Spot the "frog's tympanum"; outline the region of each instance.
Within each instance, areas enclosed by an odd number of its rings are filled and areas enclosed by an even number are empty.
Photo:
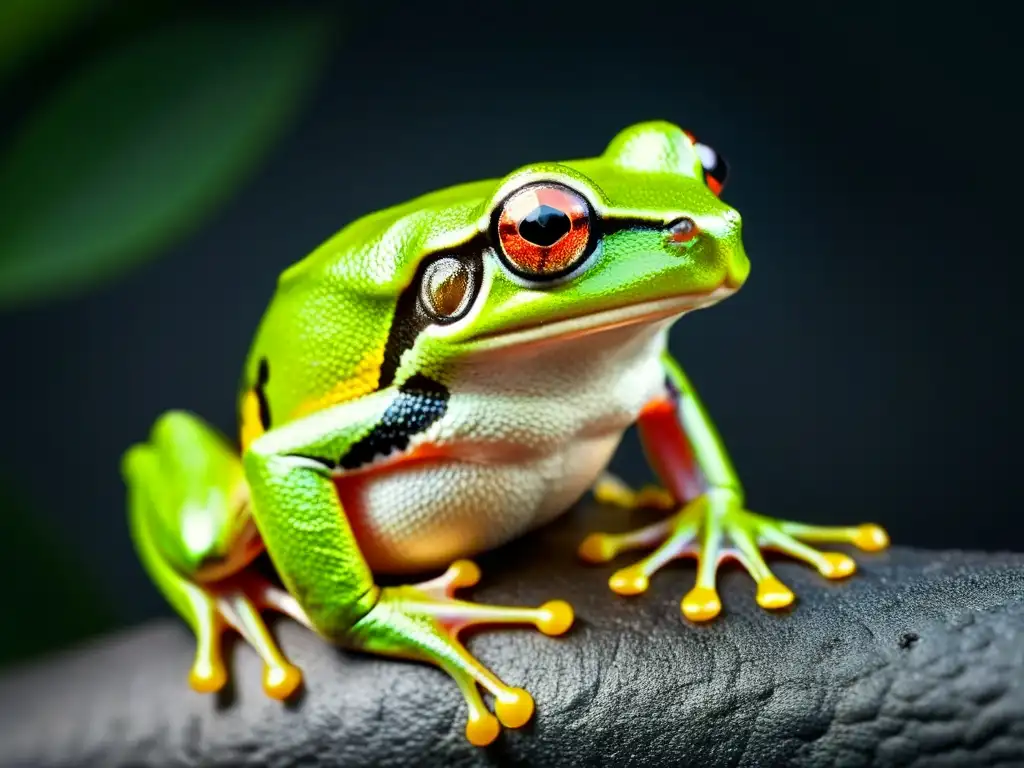
[[[535,705],[528,691],[507,685],[468,652],[457,636],[470,625],[532,625],[549,636],[566,633],[574,619],[569,604],[556,599],[534,608],[477,604],[453,596],[480,578],[471,558],[553,520],[593,487],[597,499],[619,505],[664,507],[665,520],[626,534],[592,534],[578,550],[584,561],[603,563],[630,549],[652,551],[610,576],[610,588],[621,596],[643,593],[654,573],[675,557],[696,558],[696,583],[681,600],[681,616],[692,623],[712,620],[720,611],[715,572],[724,559],[735,558],[757,583],[756,601],[767,610],[787,607],[795,596],[768,568],[761,550],[775,549],[807,562],[828,578],[848,577],[856,568],[848,554],[818,551],[810,544],[842,541],[870,551],[887,546],[887,535],[875,524],[820,528],[749,512],[737,474],[689,379],[667,350],[668,329],[685,313],[717,303],[740,289],[749,274],[739,214],[720,199],[726,164],[714,151],[674,124],[651,122],[628,127],[598,157],[527,165],[501,178],[458,185],[360,218],[283,273],[251,347],[239,393],[239,448],[191,414],[171,411],[157,420],[148,443],[133,446],[124,457],[133,538],[150,576],[198,637],[190,684],[200,692],[221,689],[228,677],[219,650],[222,631],[234,628],[265,661],[264,690],[285,699],[301,684],[301,672],[284,657],[261,618],[262,610],[280,611],[346,649],[431,662],[452,676],[468,704],[467,739],[479,746],[530,720]],[[635,424],[660,485],[634,491],[604,471],[625,430]],[[378,586],[374,575],[440,571],[444,574],[405,586]],[[265,549],[284,589],[258,577],[249,564]],[[493,695],[493,715],[481,696]]]

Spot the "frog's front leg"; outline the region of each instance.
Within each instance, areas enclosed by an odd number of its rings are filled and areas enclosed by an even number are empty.
[[[482,605],[453,599],[455,589],[475,584],[480,572],[468,561],[455,562],[444,576],[420,584],[378,588],[357,543],[334,484],[348,472],[382,472],[424,449],[425,430],[445,412],[442,390],[424,377],[358,400],[331,407],[266,433],[254,442],[243,459],[255,506],[256,519],[269,553],[289,592],[295,595],[316,630],[330,641],[358,650],[434,663],[454,678],[469,708],[466,736],[475,745],[489,745],[499,733],[499,723],[518,728],[533,716],[533,700],[525,690],[508,686],[473,657],[457,638],[461,630],[477,624],[528,624],[551,636],[565,632],[574,620],[570,606],[557,600],[535,608]],[[479,687],[494,695],[497,718],[486,708]]]
[[[722,609],[716,586],[716,572],[723,560],[734,559],[741,563],[757,583],[757,603],[768,610],[790,606],[795,595],[771,573],[762,555],[762,550],[777,550],[809,563],[827,578],[842,578],[855,572],[855,561],[844,553],[818,551],[806,542],[850,543],[866,551],[877,551],[889,545],[886,532],[875,524],[837,527],[813,526],[771,518],[746,510],[741,486],[714,426],[681,368],[666,354],[664,361],[670,397],[650,404],[637,420],[641,438],[651,463],[672,497],[681,501],[681,509],[667,519],[625,534],[592,534],[580,546],[580,556],[594,563],[607,562],[623,551],[652,548],[653,552],[638,562],[615,572],[608,583],[618,594],[631,595],[646,591],[651,576],[669,561],[681,557],[694,557],[698,562],[696,585],[681,601],[682,613],[693,622],[713,619]],[[629,489],[616,488],[610,499],[630,507]]]

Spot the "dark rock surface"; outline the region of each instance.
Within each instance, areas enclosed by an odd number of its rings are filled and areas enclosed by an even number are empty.
[[[575,547],[588,531],[629,528],[630,514],[586,506],[551,527],[479,560],[484,580],[462,595],[480,601],[535,605],[555,597],[570,600],[577,612],[577,625],[563,638],[547,638],[532,630],[483,631],[469,637],[468,647],[510,684],[524,686],[534,694],[538,714],[523,730],[505,731],[491,747],[477,750],[464,740],[465,708],[455,685],[431,667],[335,651],[298,626],[280,620],[275,626],[285,651],[305,670],[307,682],[303,698],[287,706],[264,698],[260,689],[260,664],[251,650],[236,643],[231,662],[235,683],[230,696],[212,697],[192,693],[185,682],[194,642],[178,620],[156,621],[0,676],[0,766],[419,766],[549,765],[554,766],[1024,766],[1024,555],[917,551],[898,547],[880,555],[855,555],[862,569],[846,582],[830,583],[802,564],[777,559],[774,570],[799,597],[789,613],[769,614],[755,607],[753,583],[735,567],[724,568],[720,581],[725,612],[708,626],[687,625],[681,619],[678,602],[693,582],[693,564],[680,561],[657,575],[646,595],[621,599],[605,586],[615,565],[587,568],[574,559]]]

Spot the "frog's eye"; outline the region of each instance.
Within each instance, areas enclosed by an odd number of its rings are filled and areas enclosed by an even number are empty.
[[[705,183],[715,195],[720,195],[726,183],[728,175],[728,163],[711,147],[702,143],[691,133],[686,132],[693,143],[694,147],[702,166]]]
[[[715,195],[720,195],[726,183],[728,175],[728,166],[725,160],[713,149],[706,144],[696,143],[695,148],[702,164],[706,184]]]
[[[432,318],[440,322],[452,322],[462,317],[470,305],[475,288],[475,275],[467,264],[457,258],[446,256],[432,261],[424,270],[420,287],[420,298],[423,306]]]
[[[592,226],[590,206],[580,194],[562,185],[551,183],[540,183],[523,188],[508,198],[502,206],[497,222],[497,239],[501,252],[512,271],[531,280],[545,280],[564,275],[576,267],[590,252]]]

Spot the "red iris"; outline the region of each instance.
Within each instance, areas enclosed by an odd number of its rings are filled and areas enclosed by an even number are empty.
[[[590,239],[591,226],[589,206],[584,198],[572,190],[560,185],[543,183],[527,187],[512,195],[505,203],[501,211],[497,226],[499,244],[504,255],[514,271],[531,278],[548,278],[567,273],[585,257]]]

